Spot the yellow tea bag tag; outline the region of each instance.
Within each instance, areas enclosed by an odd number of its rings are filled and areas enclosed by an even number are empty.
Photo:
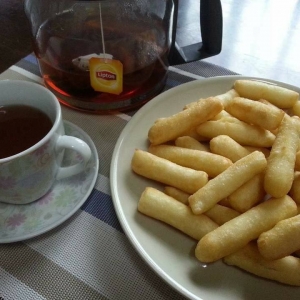
[[[123,90],[123,64],[119,60],[104,58],[98,58],[94,57],[89,60],[90,79],[91,85],[95,91],[103,92],[108,93],[115,94],[119,95]]]

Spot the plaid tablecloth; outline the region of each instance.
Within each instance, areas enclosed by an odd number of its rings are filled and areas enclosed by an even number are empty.
[[[127,114],[101,115],[95,115],[87,114],[63,107],[63,118],[79,126],[92,138],[98,151],[100,165],[99,172],[95,187],[86,202],[72,217],[56,228],[35,238],[21,242],[0,245],[0,299],[26,300],[45,299],[160,299],[184,299],[184,297],[163,281],[142,259],[132,246],[123,231],[115,213],[110,193],[109,178],[110,163],[115,144],[122,130],[134,114],[135,110]],[[217,66],[201,61],[171,68],[165,90],[190,81],[220,75],[234,75],[235,73]],[[19,79],[42,83],[36,60],[33,55],[29,55],[0,75],[0,79]]]

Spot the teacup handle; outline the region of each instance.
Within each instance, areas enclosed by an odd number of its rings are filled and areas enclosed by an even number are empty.
[[[74,151],[78,153],[82,157],[82,161],[76,164],[70,166],[64,167],[60,167],[57,174],[56,178],[59,179],[65,178],[70,176],[75,175],[81,172],[85,169],[86,165],[89,160],[91,156],[91,150],[90,148],[85,142],[78,138],[70,136],[64,135],[58,138],[56,145],[56,151],[58,151],[58,153],[64,149],[69,149]]]

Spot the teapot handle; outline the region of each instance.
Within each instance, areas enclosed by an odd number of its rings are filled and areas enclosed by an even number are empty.
[[[222,38],[223,22],[221,0],[200,0],[200,25],[202,38],[202,42],[201,42],[183,47],[179,46],[176,41],[176,33],[178,10],[178,0],[173,0],[174,4],[174,16],[172,38],[172,42],[171,49],[169,57],[169,64],[171,65],[182,64],[206,58],[220,53],[222,46]]]

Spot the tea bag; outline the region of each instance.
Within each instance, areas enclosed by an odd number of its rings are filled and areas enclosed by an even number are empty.
[[[103,28],[101,7],[101,3],[99,3],[99,19],[100,23],[103,53],[97,54],[96,53],[90,54],[84,56],[80,56],[72,60],[72,62],[75,66],[81,70],[90,72],[90,83],[92,87],[95,91],[102,92],[119,95],[123,90],[123,64],[118,60],[113,59],[113,55],[106,53],[105,46],[105,42]]]
[[[72,60],[72,63],[81,70],[85,71],[89,71],[90,70],[89,63],[90,59],[93,58],[103,58],[109,60],[110,60],[114,57],[110,54],[107,54],[105,50],[105,45],[103,29],[102,18],[101,3],[99,3],[99,17],[101,32],[102,41],[103,49],[103,53],[97,54],[96,53],[90,54],[84,56],[80,56]]]
[[[94,54],[89,54],[84,56],[80,56],[72,60],[72,62],[75,66],[81,70],[85,71],[89,71],[89,60],[92,58],[97,58],[112,59],[113,57],[113,56],[109,54],[106,54],[102,53],[98,54],[92,53]]]

